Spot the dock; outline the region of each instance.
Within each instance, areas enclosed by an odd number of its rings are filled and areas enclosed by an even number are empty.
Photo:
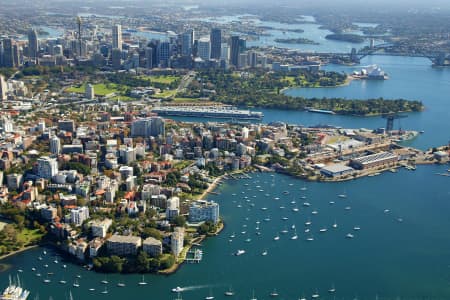
[[[202,259],[203,255],[203,251],[199,249],[192,249],[188,251],[186,255],[185,261],[189,263],[200,263],[200,262]]]

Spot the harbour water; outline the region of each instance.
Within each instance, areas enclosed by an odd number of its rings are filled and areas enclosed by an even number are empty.
[[[226,225],[224,231],[218,236],[207,240],[202,247],[204,254],[201,264],[185,264],[176,274],[169,276],[146,275],[147,286],[138,286],[142,275],[101,275],[62,261],[55,265],[53,251],[43,255],[42,249],[35,249],[4,260],[11,268],[0,274],[0,282],[5,286],[9,274],[17,274],[17,269],[22,269],[21,278],[26,288],[32,291],[31,300],[38,294],[40,299],[66,299],[70,290],[75,299],[122,299],[135,292],[156,299],[175,299],[170,290],[177,286],[184,288],[183,299],[202,299],[212,291],[216,299],[225,299],[224,292],[231,286],[236,293],[235,299],[249,299],[254,289],[257,299],[269,299],[269,293],[275,288],[280,295],[279,299],[297,299],[302,295],[309,298],[316,292],[324,299],[422,299],[446,299],[450,298],[449,269],[450,241],[448,237],[450,201],[450,190],[447,177],[433,175],[438,172],[446,172],[446,166],[423,166],[414,171],[400,170],[398,174],[386,173],[379,176],[341,183],[306,183],[284,175],[265,173],[253,173],[251,179],[230,180],[216,190],[221,195],[210,195],[210,199],[220,203],[222,215]],[[79,273],[80,288],[73,288],[72,284]],[[53,272],[50,283],[42,283],[48,272]],[[245,254],[238,256],[233,255],[238,249],[245,250]],[[296,229],[298,240],[291,239],[294,234],[293,225]],[[119,281],[125,283],[125,287],[115,286]],[[66,285],[59,284],[62,277],[67,281]],[[101,294],[106,285],[109,294]],[[354,234],[354,238],[345,238],[348,233]],[[110,284],[100,284],[105,278]],[[336,293],[328,292],[334,286]],[[312,225],[304,226],[310,220]],[[280,240],[273,240],[279,234]],[[68,268],[61,268],[64,262]],[[347,198],[338,197],[343,193]],[[311,206],[303,206],[306,201]],[[37,260],[40,255],[44,261]],[[38,271],[42,277],[35,276]]]

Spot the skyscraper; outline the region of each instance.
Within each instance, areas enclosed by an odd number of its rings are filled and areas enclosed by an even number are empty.
[[[119,49],[116,48],[112,50],[111,57],[112,63],[112,67],[117,70],[121,68],[121,64],[122,64],[121,60],[122,56],[122,51]]]
[[[6,100],[6,96],[7,88],[6,82],[3,76],[4,75],[0,75],[0,99],[1,101]]]
[[[159,44],[159,45],[157,54],[159,63],[160,64],[165,67],[168,67],[169,61],[169,59],[171,55],[170,47],[170,43],[168,41],[164,41]]]
[[[146,47],[148,48],[145,48],[146,68],[148,69],[152,69],[153,67],[153,49],[150,47]]]
[[[231,47],[230,60],[232,65],[237,66],[238,66],[239,61],[240,45],[240,40],[239,36],[232,36],[231,39]]]
[[[38,48],[39,50],[38,42],[38,38],[36,30],[32,29],[30,29],[28,33],[28,55],[29,59],[35,62],[38,56]]]
[[[182,56],[188,56],[192,55],[194,42],[194,31],[193,29],[189,29],[184,33],[182,34],[181,39],[181,48]]]
[[[3,62],[4,67],[6,67],[11,68],[15,66],[13,48],[13,43],[12,39],[8,38],[3,40],[3,47],[4,51]]]
[[[118,49],[122,50],[122,32],[121,25],[119,24],[115,25],[114,25],[112,29],[112,48],[114,49]]]
[[[211,44],[209,39],[207,38],[202,38],[198,40],[198,57],[199,57],[205,61],[210,59],[211,55]]]
[[[220,59],[221,57],[221,48],[222,36],[221,29],[215,28],[214,27],[211,31],[210,35],[211,51],[211,58],[214,59]]]

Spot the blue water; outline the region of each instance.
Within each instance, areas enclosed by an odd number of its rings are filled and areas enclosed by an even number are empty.
[[[448,237],[450,201],[449,178],[433,175],[437,172],[446,172],[446,166],[423,166],[414,171],[401,170],[398,174],[386,173],[379,176],[341,183],[306,183],[287,176],[253,173],[251,179],[229,181],[217,189],[220,195],[210,195],[210,199],[220,203],[222,216],[226,225],[224,231],[217,237],[208,239],[203,245],[204,259],[200,264],[185,265],[175,274],[167,277],[148,275],[144,278],[151,284],[144,287],[136,285],[141,279],[141,275],[107,275],[109,295],[99,294],[105,287],[99,282],[106,277],[69,264],[66,270],[61,267],[61,262],[54,264],[54,253],[50,251],[41,262],[36,259],[39,255],[43,256],[41,248],[30,251],[2,261],[13,266],[0,275],[0,282],[5,285],[9,274],[15,274],[20,267],[25,271],[20,274],[25,286],[42,299],[65,299],[70,289],[75,299],[122,299],[133,293],[148,294],[153,299],[172,299],[170,289],[177,286],[190,287],[183,294],[183,299],[202,299],[211,291],[217,299],[226,299],[223,293],[231,285],[236,292],[236,299],[249,299],[254,289],[257,299],[269,299],[269,293],[276,288],[282,299],[294,300],[303,295],[309,298],[316,291],[325,299],[376,299],[438,299],[448,299],[450,295],[450,241]],[[81,274],[80,288],[73,288],[72,284],[76,274]],[[50,285],[42,282],[47,272],[53,272]],[[295,225],[299,240],[290,240],[293,233],[291,225]],[[312,222],[309,233],[304,233],[306,220]],[[239,249],[245,250],[246,254],[238,256],[231,255]],[[43,276],[39,278],[31,269],[34,265]],[[336,289],[336,295],[330,295],[327,291],[334,285]],[[63,277],[69,283],[63,286],[57,282]],[[115,286],[119,280],[127,284],[125,288]],[[260,221],[259,228],[261,235],[256,235],[256,221]],[[336,196],[343,193],[347,194],[346,200]],[[344,238],[349,233],[355,234],[353,239]],[[326,233],[319,233],[320,228],[328,228]],[[293,212],[292,207],[298,207],[300,212]],[[338,224],[337,229],[331,227],[334,221]],[[302,205],[306,201],[310,203],[310,208]],[[260,254],[265,250],[269,253],[266,257]],[[272,240],[279,233],[280,240]],[[313,237],[315,241],[307,241],[307,237]],[[88,291],[92,287],[97,289],[93,292]],[[285,234],[280,233],[285,229],[289,232]],[[229,238],[235,232],[236,238]],[[353,227],[361,227],[358,232]],[[264,221],[269,216],[270,222]]]

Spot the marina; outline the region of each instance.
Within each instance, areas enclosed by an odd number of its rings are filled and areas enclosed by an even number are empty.
[[[353,299],[356,292],[362,299],[370,299],[381,293],[387,298],[394,298],[398,292],[378,279],[381,274],[389,274],[399,267],[406,271],[402,274],[408,281],[419,280],[428,283],[412,287],[405,282],[394,280],[395,284],[403,289],[402,298],[419,294],[448,296],[443,279],[445,270],[436,271],[441,262],[441,249],[450,251],[450,244],[442,240],[439,234],[430,228],[446,228],[450,226],[450,222],[443,212],[450,208],[447,200],[448,190],[444,189],[435,196],[430,196],[423,189],[424,179],[429,189],[443,188],[449,179],[433,174],[446,172],[446,165],[419,166],[414,173],[402,168],[396,174],[388,172],[378,176],[376,181],[369,178],[336,184],[332,183],[303,183],[293,178],[277,174],[263,173],[252,173],[250,179],[226,181],[216,189],[219,195],[211,195],[211,199],[220,203],[226,225],[223,234],[204,242],[201,249],[204,253],[201,264],[187,264],[172,276],[140,275],[98,274],[68,263],[62,257],[58,257],[59,264],[54,264],[55,252],[48,248],[44,256],[41,248],[35,248],[4,261],[18,267],[0,274],[5,283],[9,274],[20,273],[32,299],[38,290],[41,299],[64,297],[71,290],[75,300],[91,295],[102,296],[107,294],[110,299],[121,299],[137,289],[153,294],[158,299],[171,299],[172,288],[179,287],[184,299],[203,299],[209,296],[210,288],[214,299],[230,298],[225,293],[230,290],[237,298],[250,299],[253,288],[257,299],[269,298],[275,287],[280,299],[299,299],[306,295],[308,300],[317,293],[321,298],[331,294],[341,299]],[[290,207],[292,199],[298,199],[302,195],[307,196],[308,201],[318,214],[311,214],[312,208],[307,207],[296,213],[286,210],[280,210],[279,205]],[[350,284],[339,275],[344,270],[357,274],[361,268],[373,268],[373,262],[384,267],[375,269],[375,274],[351,277],[355,284]],[[280,257],[285,257],[300,267],[285,271],[271,268]],[[439,244],[439,248],[428,248],[426,264],[417,264],[423,256],[416,250],[423,248],[418,240]],[[270,190],[271,197],[252,197],[260,194],[257,184],[262,187],[273,182],[275,187]],[[272,286],[266,287],[258,283],[264,275],[254,274],[256,269],[274,278]],[[40,271],[45,279],[48,273],[54,273],[52,282],[46,284],[35,277]],[[329,200],[344,192],[348,197],[330,206]],[[325,254],[331,246],[340,260],[335,260]],[[381,262],[394,258],[399,262],[395,267]],[[243,201],[241,210],[235,207],[236,203],[247,196],[250,202]],[[271,221],[267,223],[261,221],[269,214]],[[359,250],[361,245],[368,245],[364,253]],[[283,215],[289,217],[289,224],[282,220]],[[244,235],[234,234],[241,231],[246,228]],[[303,283],[295,288],[298,278]],[[405,258],[404,251],[408,251],[410,258]],[[62,277],[68,284],[59,284]],[[257,207],[267,207],[264,212]],[[350,212],[344,209],[351,205]],[[289,196],[282,193],[289,190]],[[385,193],[395,193],[388,197]],[[433,207],[441,207],[437,212]],[[227,274],[237,274],[231,278]],[[311,266],[310,261],[318,262]],[[232,242],[227,241],[233,235]]]

